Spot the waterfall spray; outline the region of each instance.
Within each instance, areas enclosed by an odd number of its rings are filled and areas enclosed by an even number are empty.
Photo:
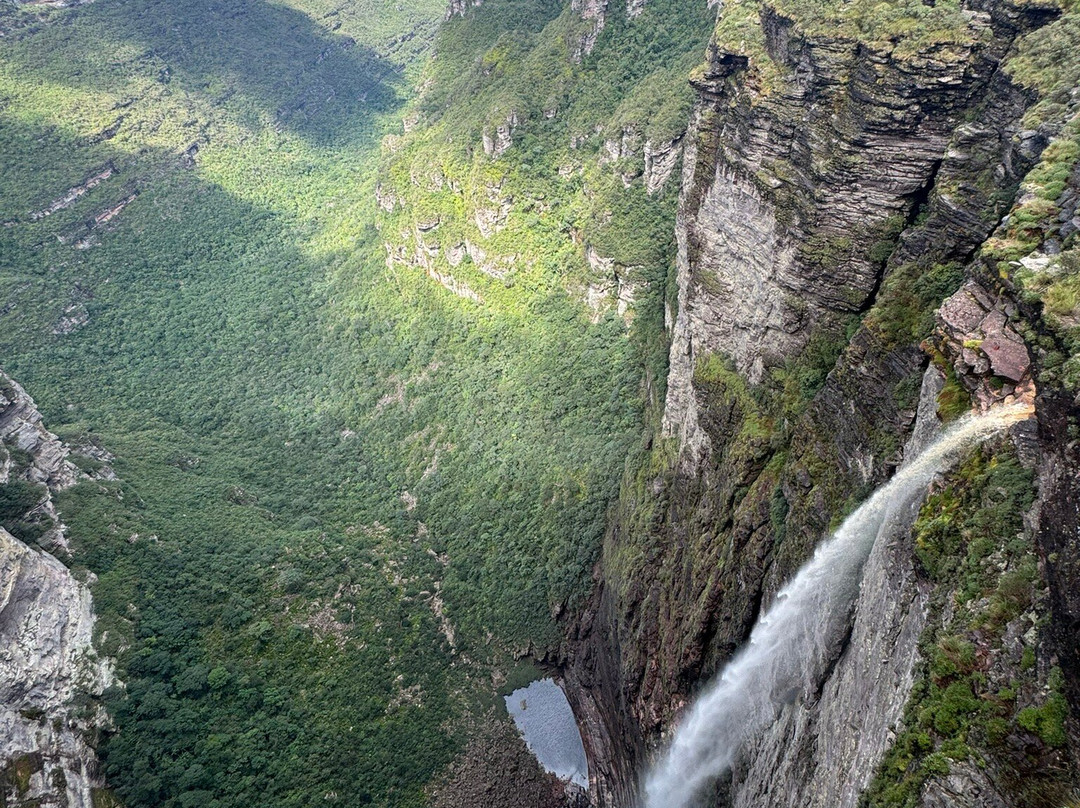
[[[688,808],[703,786],[731,766],[742,745],[774,722],[782,706],[801,695],[814,693],[846,634],[863,567],[880,532],[897,510],[910,504],[961,450],[1030,415],[1029,405],[998,408],[985,415],[965,417],[952,426],[852,513],[784,588],[754,628],[749,641],[699,697],[678,727],[668,749],[645,779],[645,808]]]

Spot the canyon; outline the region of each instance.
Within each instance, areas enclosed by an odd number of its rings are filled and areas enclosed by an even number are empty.
[[[3,805],[156,806],[346,804],[632,808],[640,805],[1061,808],[1080,790],[1080,308],[1079,14],[1054,0],[952,0],[870,3],[483,0],[397,4],[385,19],[379,4],[146,2],[19,5],[0,18],[0,130],[5,145],[0,316],[4,521],[0,531],[0,759]],[[549,675],[559,681],[575,713],[588,766],[570,765],[573,786],[541,769],[503,709],[504,698]],[[1026,415],[919,465],[944,436],[1012,408]],[[707,737],[725,720],[739,719],[722,749],[704,744],[699,775],[688,773],[683,737]],[[805,641],[790,657],[769,627],[801,603],[793,624]],[[744,689],[718,714],[706,709],[734,681]],[[860,537],[822,572],[815,565],[855,531]],[[124,44],[112,61],[100,58],[103,32]],[[878,495],[903,490],[885,519]]]
[[[1062,471],[1056,437],[1066,400],[1034,383],[1046,348],[1031,331],[1021,340],[1016,323],[1039,318],[982,247],[1002,225],[1021,180],[1068,117],[1028,130],[1023,117],[1035,100],[1001,65],[1056,13],[1044,7],[995,4],[965,12],[966,27],[917,53],[820,30],[822,21],[764,4],[722,14],[703,69],[690,79],[698,96],[685,142],[678,219],[678,293],[662,427],[654,442],[675,459],[669,470],[626,487],[605,544],[592,601],[571,631],[566,663],[592,756],[599,805],[634,805],[642,774],[703,683],[748,639],[751,627],[850,501],[886,481],[937,418],[935,402],[948,380],[985,407],[1018,397],[1034,403],[1039,422],[1015,434],[1019,451],[1041,480]],[[713,798],[723,805],[864,805],[870,777],[918,706],[911,689],[937,621],[948,627],[961,597],[928,580],[913,553],[916,509],[876,549],[863,581],[856,617],[836,666],[740,753]],[[1005,631],[1031,638],[1040,619],[1061,629],[1041,629],[1037,648],[1046,670],[1072,656],[1070,586],[1059,570],[1074,516],[1059,526],[1039,517],[1062,496],[1059,477],[1030,510],[1024,528],[1039,558],[1039,606]],[[1066,768],[1076,765],[1029,738],[1013,742],[1027,757],[992,763],[986,774],[964,766],[932,776],[903,804],[1040,804],[1049,797],[1033,781],[1029,797],[1015,779],[1032,778],[1046,754]],[[791,367],[792,356],[822,363],[824,382],[800,411],[779,413],[746,387],[768,390],[769,375]],[[952,264],[974,279],[946,301],[894,296],[907,275],[929,276]],[[991,676],[1000,680],[1017,672],[1016,646],[997,652],[990,640]],[[905,334],[890,328],[897,307],[915,307],[911,319],[937,317]],[[724,14],[746,14],[747,24],[727,34]],[[993,332],[968,333],[981,321]]]

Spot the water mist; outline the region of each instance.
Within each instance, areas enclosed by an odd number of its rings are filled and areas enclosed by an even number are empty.
[[[859,588],[863,567],[878,536],[895,512],[920,497],[935,475],[955,459],[959,452],[1031,414],[1029,407],[1005,407],[985,415],[964,417],[941,435],[852,513],[784,588],[754,628],[749,641],[699,697],[678,726],[667,750],[645,779],[645,808],[687,808],[705,785],[731,766],[742,745],[768,727],[776,718],[782,706],[805,694],[814,694],[838,652],[850,624],[850,614]]]

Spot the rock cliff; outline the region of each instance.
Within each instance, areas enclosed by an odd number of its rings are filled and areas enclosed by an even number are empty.
[[[1009,281],[1010,271],[978,256],[1016,200],[1018,187],[1068,115],[1031,129],[1025,116],[1038,96],[1013,79],[1005,66],[1028,46],[1025,38],[1060,14],[1047,4],[964,4],[923,38],[869,27],[850,6],[825,25],[792,2],[725,6],[704,64],[690,79],[698,98],[686,137],[677,228],[677,310],[672,329],[666,405],[647,460],[627,477],[596,575],[597,588],[571,634],[565,660],[591,744],[599,805],[632,805],[638,775],[694,694],[746,638],[755,619],[832,525],[892,473],[943,417],[1017,398],[1036,404],[1040,428],[1020,430],[1013,443],[990,450],[990,464],[1020,462],[1041,480],[1022,537],[970,552],[947,571],[927,555],[929,510],[985,478],[969,469],[912,512],[871,558],[848,644],[812,702],[787,705],[778,724],[750,749],[713,795],[717,805],[773,805],[946,804],[1031,804],[1066,792],[1077,776],[1075,740],[1031,729],[1071,679],[1076,638],[1064,559],[1075,547],[1041,515],[1049,509],[1071,526],[1077,517],[1063,514],[1066,461],[1045,422],[1073,423],[1075,409],[1064,394],[1036,390],[1040,359],[1050,352],[1039,310]],[[945,691],[972,693],[969,710],[995,712],[989,722],[933,720]],[[943,676],[935,661],[959,643],[976,649],[977,662]],[[1040,778],[1036,761],[1054,761],[1057,778]],[[1021,593],[1013,600],[1000,593],[1015,583]]]
[[[476,443],[495,478],[510,467],[549,464],[551,455],[507,453],[506,446],[562,438],[630,459],[584,604],[575,600],[593,551],[603,512],[567,511],[568,531],[486,530],[512,487],[452,489],[454,439],[435,422],[415,431],[418,483],[431,485],[449,513],[428,552],[448,574],[417,594],[389,561],[393,605],[426,597],[457,665],[502,650],[559,669],[583,731],[596,806],[636,806],[638,779],[702,687],[747,639],[751,627],[824,536],[953,417],[1018,399],[1034,407],[1034,421],[973,452],[935,482],[871,554],[849,630],[822,680],[784,704],[778,722],[746,747],[704,801],[715,806],[1047,806],[1079,787],[1080,621],[1080,241],[1080,91],[1078,13],[1056,0],[739,1],[450,0],[438,55],[373,178],[378,235],[394,284],[384,300],[410,296],[447,305],[453,329],[427,331],[400,317],[401,341],[355,343],[411,352],[471,330],[485,359],[521,336],[539,375],[515,376],[494,362],[464,374],[472,402],[511,380],[531,407],[535,389],[571,381],[577,408],[594,382],[584,369],[619,363],[620,387],[583,411],[627,421],[625,442],[582,443],[594,421],[569,419],[559,396],[537,416],[536,440],[516,431],[517,407],[497,411],[510,430],[485,434],[484,408],[476,409]],[[111,674],[92,649],[94,615],[86,582],[69,570],[65,529],[53,498],[81,475],[21,387],[0,374],[0,804],[110,807],[89,742],[105,718],[94,705]],[[479,716],[457,761],[432,780],[427,796],[434,805],[566,805],[566,793],[531,760],[508,723]],[[291,561],[256,619],[241,599],[222,606],[222,634],[241,643],[214,650],[215,665],[251,640],[254,671],[306,577]],[[513,643],[495,633],[503,571],[542,545],[561,550],[573,533],[588,539],[535,589],[514,591]],[[618,474],[592,477],[561,463],[528,507],[606,501]],[[54,221],[118,169],[109,159],[28,209],[31,222]],[[286,625],[295,659],[316,660],[294,692],[266,687],[274,708],[326,678],[351,682],[352,666],[329,670],[307,651],[311,623]],[[217,703],[247,675],[199,661],[188,705]],[[411,381],[395,373],[374,412],[423,413],[428,404],[409,393],[440,366],[433,360]],[[180,75],[197,50],[181,42],[152,85],[218,91],[217,83]],[[81,290],[40,331],[83,340],[90,312]],[[276,81],[263,100],[279,134],[313,136],[314,104],[286,126]],[[387,709],[431,710],[439,691],[397,678]],[[186,791],[181,771],[144,801],[209,801],[210,769],[204,789]],[[259,714],[245,706],[227,738],[264,750]],[[158,732],[151,702],[134,701],[127,748]],[[400,311],[364,304],[342,330],[387,326]],[[325,607],[319,618],[338,633],[333,660],[355,659],[368,643],[345,644],[346,626]],[[493,492],[476,522],[456,519],[476,490]],[[586,357],[563,376],[544,371],[551,355]],[[325,533],[299,497],[296,533]],[[229,481],[225,501],[249,508],[257,497]],[[428,494],[399,493],[406,512],[426,510]],[[175,759],[186,739],[131,761]],[[376,763],[391,776],[374,802],[399,789],[395,762]],[[639,393],[647,425],[637,445],[638,410],[620,408]],[[213,750],[205,759],[230,774],[242,768]],[[169,156],[191,168],[198,142]],[[132,196],[91,220],[106,223]],[[144,678],[173,688],[171,671]],[[285,755],[297,736],[281,724]],[[92,448],[95,474],[112,474]],[[376,698],[371,727],[385,724]],[[311,154],[340,146],[336,134]],[[547,615],[563,620],[563,643]],[[223,577],[216,594],[235,596]]]
[[[0,488],[4,498],[4,524],[24,537],[24,542],[0,526],[0,766],[3,772],[0,793],[4,805],[55,805],[73,808],[108,805],[110,797],[97,770],[97,758],[90,744],[94,730],[107,720],[93,704],[112,680],[109,663],[98,657],[93,647],[94,615],[90,591],[51,552],[66,553],[68,544],[51,495],[74,484],[80,472],[67,458],[70,450],[42,425],[42,417],[25,391],[7,376],[0,373],[0,438],[5,449]]]
[[[921,213],[935,217],[934,223],[906,235],[899,260],[933,253],[940,262],[968,255],[989,233],[1004,210],[987,192],[1014,187],[1025,164],[1024,143],[1013,143],[1025,105],[1022,95],[997,70],[1016,36],[1046,19],[1046,12],[999,4],[969,16],[950,42],[927,47],[912,57],[899,56],[895,47],[873,47],[857,40],[807,35],[796,21],[767,6],[760,10],[761,53],[733,52],[715,39],[706,66],[693,82],[700,96],[685,162],[678,233],[679,313],[673,330],[665,429],[695,448],[701,440],[691,390],[695,362],[713,353],[724,354],[750,383],[763,382],[769,369],[800,353],[815,333],[837,333],[872,302],[897,236]],[[991,175],[980,194],[971,187],[988,171]]]
[[[25,513],[13,514],[36,526],[37,540],[42,547],[67,551],[63,525],[56,510],[51,494],[69,487],[75,483],[78,475],[77,469],[67,458],[69,449],[42,425],[42,418],[33,401],[18,384],[0,372],[0,439],[4,447],[3,461],[0,465],[0,485],[19,483],[36,487],[27,491],[32,495]]]
[[[95,806],[94,794],[104,785],[96,769],[96,758],[85,733],[102,719],[83,707],[88,695],[100,695],[109,679],[108,667],[98,660],[91,644],[94,620],[90,591],[73,577],[68,569],[48,553],[31,549],[0,528],[0,639],[5,650],[0,656],[0,755],[5,767],[4,794],[8,804],[23,804],[30,799],[41,805]]]
[[[919,509],[917,501],[890,525],[889,533],[879,538],[868,561],[848,643],[813,704],[793,703],[785,707],[775,725],[760,739],[735,777],[733,805],[855,806],[875,767],[891,743],[890,733],[901,716],[913,683],[912,664],[926,619],[927,594],[918,581],[909,539]],[[914,456],[937,432],[936,398],[943,382],[935,369],[928,369],[923,381],[917,421],[905,453]]]

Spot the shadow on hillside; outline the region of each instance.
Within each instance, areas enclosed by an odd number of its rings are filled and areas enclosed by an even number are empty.
[[[402,104],[400,68],[354,39],[332,33],[302,12],[263,0],[105,0],[68,11],[27,38],[4,57],[27,71],[48,70],[50,78],[80,89],[102,91],[102,76],[115,79],[118,64],[133,74],[156,74],[157,81],[209,98],[231,113],[255,113],[319,143],[337,139],[347,130],[363,129],[373,113],[388,112]]]

